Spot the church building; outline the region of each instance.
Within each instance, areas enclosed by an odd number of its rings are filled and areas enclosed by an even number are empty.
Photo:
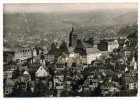
[[[70,34],[69,35],[69,47],[71,47],[75,48],[77,44],[77,36],[76,31],[75,33],[73,28],[72,26],[72,30]]]

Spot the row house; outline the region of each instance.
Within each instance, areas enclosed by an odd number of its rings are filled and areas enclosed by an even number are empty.
[[[124,77],[124,85],[126,90],[134,90],[138,88],[138,79],[136,77],[132,77],[128,76],[126,77]]]
[[[7,79],[5,80],[4,81],[4,94],[5,96],[11,94],[13,92],[14,82],[13,83],[12,79]]]
[[[115,83],[111,82],[107,82],[101,86],[102,95],[105,96],[109,95],[113,95],[117,93],[119,93],[120,89],[119,90],[120,86],[117,86]]]
[[[65,79],[65,87],[67,91],[71,91],[71,87],[72,89],[71,84],[72,78],[68,75],[67,75]]]
[[[58,84],[64,81],[64,73],[56,72],[54,77],[53,78],[54,86],[55,88],[56,84]]]

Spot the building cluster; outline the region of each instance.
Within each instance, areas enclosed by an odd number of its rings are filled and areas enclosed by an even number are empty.
[[[119,38],[117,39],[104,39],[100,40],[96,35],[94,38],[84,39],[78,39],[77,34],[72,27],[72,31],[69,35],[69,44],[62,40],[61,46],[57,46],[55,42],[51,44],[50,48],[42,47],[37,47],[19,48],[15,50],[4,49],[4,59],[3,72],[4,78],[3,80],[4,84],[3,89],[4,87],[4,96],[9,97],[53,97],[58,96],[56,97],[67,96],[133,96],[137,95],[138,81],[138,39],[136,30],[130,30],[130,34],[124,39]]]

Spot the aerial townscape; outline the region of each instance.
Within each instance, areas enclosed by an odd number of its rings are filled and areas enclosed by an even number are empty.
[[[12,50],[5,48],[3,52],[4,52],[4,61],[3,65],[4,65],[3,69],[4,77],[4,96],[9,97],[53,97],[58,96],[56,97],[79,96],[137,96],[138,78],[138,51],[137,30],[131,28],[127,29],[130,34],[126,37],[101,39],[96,36],[93,38],[85,39],[78,39],[77,34],[72,26],[72,29],[69,35],[69,42],[68,46],[64,39],[59,47],[54,43],[52,43],[50,49],[46,48],[42,48],[37,46],[35,47],[23,47],[16,50]]]
[[[6,97],[74,97],[111,97],[115,96],[119,97],[130,96],[137,96],[138,92],[138,33],[137,14],[136,10],[128,12],[121,10],[102,10],[97,11],[89,11],[74,12],[74,10],[71,12],[67,12],[34,13],[27,12],[23,13],[4,13],[3,34],[3,96]],[[21,8],[27,8],[22,6],[21,6]],[[15,7],[16,4],[12,6]],[[6,9],[6,4],[4,9]]]

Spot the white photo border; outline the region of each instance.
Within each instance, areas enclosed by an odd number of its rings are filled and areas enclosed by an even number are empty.
[[[139,82],[140,76],[140,71],[138,68],[138,96],[134,97],[65,97],[67,98],[61,97],[57,98],[57,97],[50,98],[49,96],[49,98],[45,97],[44,99],[44,97],[34,98],[4,98],[3,95],[3,4],[8,3],[126,3],[124,2],[128,3],[130,2],[134,3],[138,3],[138,36],[139,38],[140,26],[139,28],[140,21],[139,16],[140,18],[140,10],[139,12],[140,8],[140,0],[0,0],[0,53],[1,51],[0,56],[0,72],[1,70],[0,75],[0,100],[4,99],[6,100],[10,99],[15,100],[15,99],[22,100],[30,99],[31,100],[36,100],[38,99],[47,100],[45,99],[50,100],[71,100],[75,99],[77,100],[81,99],[85,100],[89,99],[87,100],[94,100],[92,99],[99,100],[113,100],[111,99],[118,100],[140,100],[140,88],[139,84],[140,86],[140,80]],[[138,37],[138,51],[140,50],[139,44],[140,40]],[[140,56],[138,52],[138,65],[139,65]]]

